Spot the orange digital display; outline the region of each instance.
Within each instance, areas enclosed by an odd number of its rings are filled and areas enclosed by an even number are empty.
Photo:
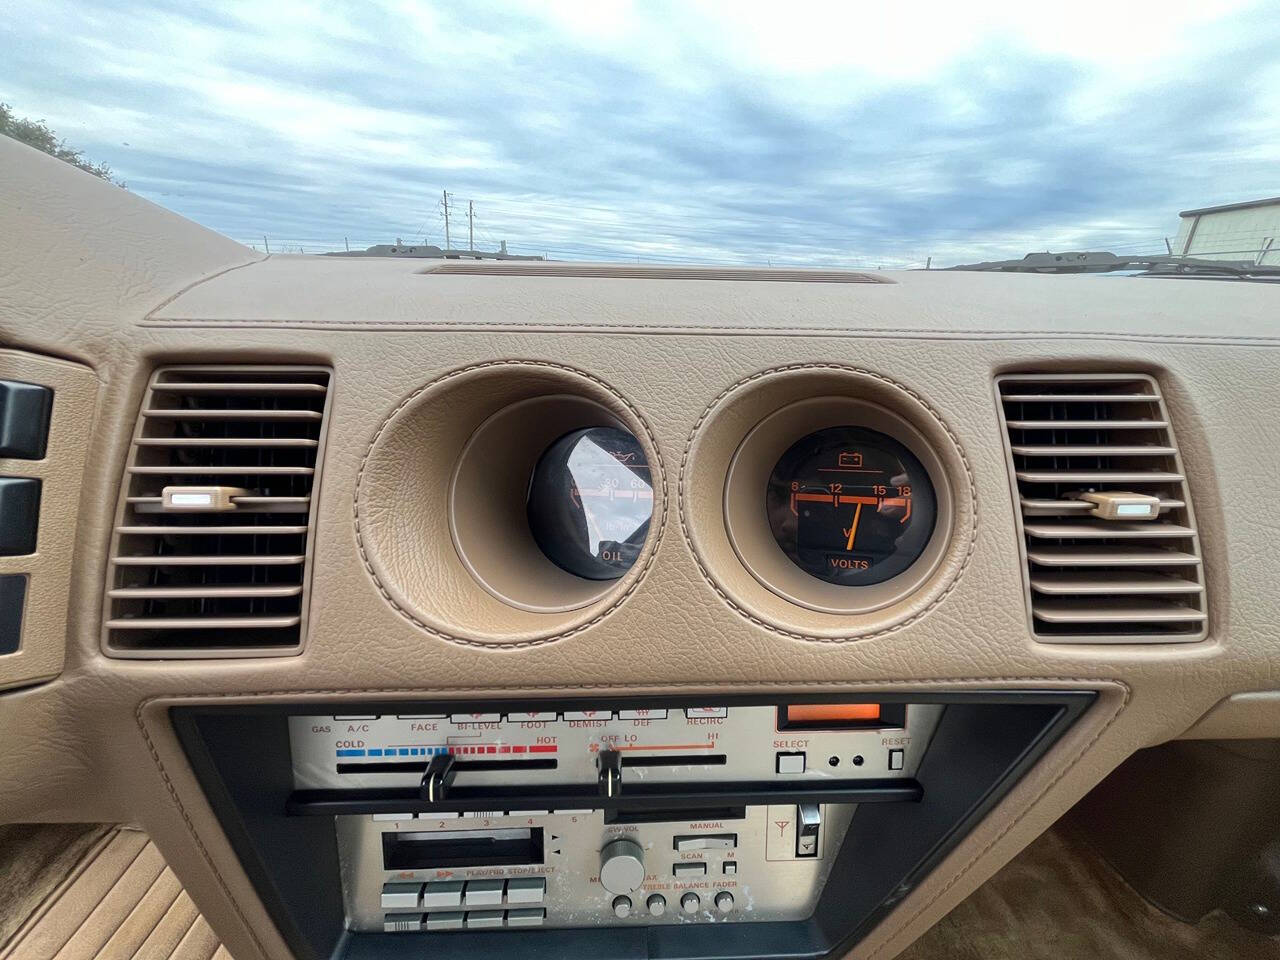
[[[839,724],[843,723],[877,721],[881,719],[881,705],[873,703],[856,703],[852,704],[808,704],[790,705],[784,708],[786,725],[805,724]]]

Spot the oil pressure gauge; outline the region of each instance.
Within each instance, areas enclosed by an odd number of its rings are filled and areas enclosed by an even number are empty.
[[[816,578],[839,585],[859,586],[881,583],[905,571],[923,554],[937,520],[937,498],[927,472],[918,458],[900,442],[885,434],[855,426],[837,426],[808,435],[787,449],[772,471],[767,487],[766,506],[771,531],[779,546],[792,562]]]
[[[650,470],[643,448],[632,434],[610,426],[576,430],[553,443],[538,462],[531,480],[528,497],[528,519],[533,537],[546,556],[566,571],[590,580],[618,579],[634,564],[642,549],[648,533],[654,501]]]

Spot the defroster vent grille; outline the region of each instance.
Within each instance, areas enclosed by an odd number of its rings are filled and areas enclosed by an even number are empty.
[[[310,538],[327,419],[330,371],[318,367],[187,366],[158,369],[147,388],[129,456],[115,530],[106,604],[105,647],[113,656],[142,658],[271,656],[296,653],[305,633],[310,568]]]
[[[997,387],[1026,560],[1028,602],[1034,635],[1047,642],[1118,643],[1191,642],[1206,635],[1207,610],[1200,548],[1186,481],[1168,415],[1157,381],[1144,375],[1011,375],[998,378]],[[1131,494],[1146,500],[1156,516],[1138,520],[1103,518],[1098,496],[1116,498]]]

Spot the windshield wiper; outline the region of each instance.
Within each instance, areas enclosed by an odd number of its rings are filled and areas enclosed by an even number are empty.
[[[1201,278],[1263,280],[1280,279],[1280,266],[1256,264],[1250,261],[1230,261],[1159,255],[1117,256],[1109,252],[1098,251],[1060,252],[1030,253],[1020,259],[966,264],[943,268],[947,270],[1060,274],[1089,273],[1105,273],[1119,271],[1139,271],[1134,275],[1176,278]]]

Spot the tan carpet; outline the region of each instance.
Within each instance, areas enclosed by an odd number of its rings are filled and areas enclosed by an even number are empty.
[[[49,859],[50,848],[44,836],[5,836],[7,849],[0,861],[8,872],[17,868],[46,877],[52,867],[39,865],[44,861],[61,866],[61,882],[46,888],[43,897],[12,925],[13,932],[7,942],[0,937],[0,960],[231,960],[154,845],[143,833],[127,828],[103,828],[69,864],[65,855]]]
[[[899,956],[901,960],[1169,960],[1280,960],[1280,941],[1251,933],[1218,911],[1194,926],[1171,918],[1146,902],[1082,839],[1063,827],[1055,827],[1035,842]]]

